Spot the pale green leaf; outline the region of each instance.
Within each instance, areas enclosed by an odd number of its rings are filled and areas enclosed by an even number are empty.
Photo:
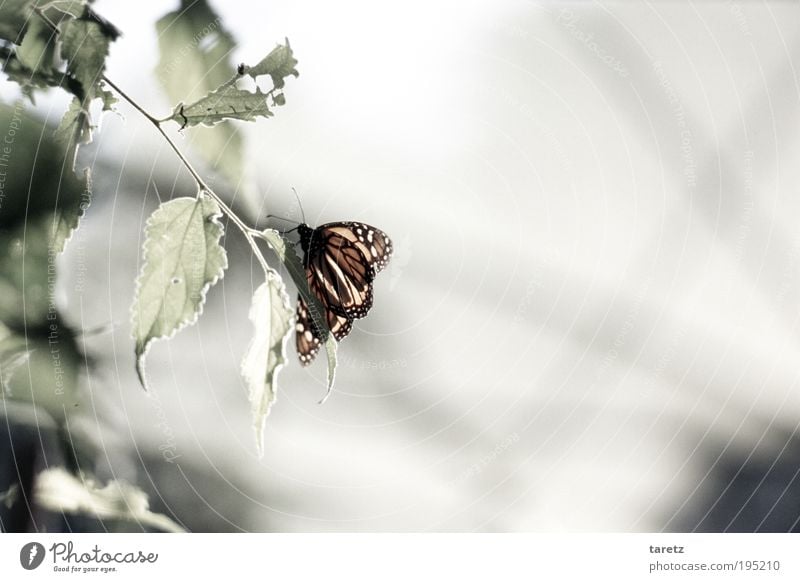
[[[88,167],[84,169],[84,189],[79,202],[60,205],[54,214],[49,239],[52,252],[61,253],[74,232],[77,228],[82,217],[83,217],[91,199],[92,191],[91,171]]]
[[[31,12],[32,0],[2,0],[0,3],[0,38],[16,44],[20,43],[26,27],[31,18]]]
[[[284,87],[286,77],[291,76],[297,77],[299,74],[295,67],[298,62],[294,57],[287,37],[284,45],[278,45],[261,61],[256,65],[246,69],[247,74],[254,78],[264,75],[269,75],[272,79],[273,87],[277,89]]]
[[[337,361],[337,343],[331,334],[325,342],[325,346],[327,358],[327,390],[325,395],[320,402],[320,404],[324,403],[330,395],[335,381],[335,373]]]
[[[21,63],[14,51],[6,47],[0,46],[0,59],[3,63],[3,67],[2,72],[12,81],[18,84],[23,94],[33,103],[35,103],[33,92],[37,88],[41,88],[60,87],[65,85],[65,76],[56,69],[46,70],[41,69],[33,71]]]
[[[325,335],[322,339],[325,343],[328,366],[327,390],[323,402],[330,394],[335,381],[336,357],[336,341],[330,333],[325,319],[319,315],[324,313],[324,309],[315,295],[309,291],[307,279],[302,262],[292,247],[286,245],[284,240],[275,229],[265,229],[258,234],[266,241],[290,275],[300,295],[309,307],[309,314],[318,330],[324,330]]]
[[[87,8],[87,4],[85,0],[53,0],[40,7],[44,10],[52,9],[75,18],[81,18],[86,12]]]
[[[31,71],[31,74],[35,74],[41,70],[44,74],[52,73],[55,54],[55,33],[38,16],[31,19],[21,45],[16,49],[16,54],[21,64]]]
[[[39,473],[35,480],[33,495],[35,503],[50,511],[68,514],[87,514],[100,520],[109,519],[131,522],[167,532],[184,532],[183,528],[164,515],[150,512],[148,496],[138,488],[121,480],[111,480],[102,488],[93,479],[85,477],[78,478],[60,467],[52,467]]]
[[[83,99],[85,103],[97,96],[105,67],[105,60],[108,54],[111,38],[103,26],[98,22],[87,17],[68,19],[61,24],[61,55],[67,62],[68,72],[81,84],[83,91]]]
[[[231,55],[236,46],[233,37],[222,25],[220,18],[203,0],[182,3],[179,9],[164,16],[156,23],[159,46],[159,62],[156,69],[157,77],[171,102],[194,102],[223,84],[230,79],[234,66],[231,60]],[[231,122],[222,122],[211,131],[203,126],[187,130],[187,142],[217,171],[228,180],[231,185],[237,187],[244,173],[242,136]]]
[[[283,87],[285,77],[291,75],[297,76],[297,72],[294,68],[297,62],[293,57],[287,41],[286,46],[280,45],[254,67],[240,65],[237,75],[199,99],[187,105],[183,103],[178,104],[169,118],[181,124],[181,128],[200,124],[211,126],[228,119],[244,121],[251,121],[259,117],[272,117],[271,107],[285,104],[285,97],[280,93],[274,93]],[[265,93],[258,85],[253,91],[239,86],[242,78],[246,73],[255,79],[260,76],[271,75],[274,87]]]
[[[155,339],[170,337],[184,326],[194,323],[202,310],[208,288],[221,278],[227,265],[227,258],[224,248],[219,244],[224,229],[217,219],[221,214],[218,204],[205,194],[196,198],[180,198],[161,204],[148,220],[145,232],[143,263],[137,281],[137,288],[132,310],[133,336],[136,342],[137,371],[144,387],[144,358],[151,342]]]
[[[113,105],[118,102],[118,98],[110,91],[106,89],[104,84],[101,84],[100,92],[98,96],[102,101],[103,106],[102,107],[103,112],[113,110]]]
[[[257,445],[259,455],[263,455],[263,433],[265,420],[276,397],[277,385],[276,380],[278,371],[286,363],[285,343],[292,329],[291,322],[293,313],[282,280],[275,271],[270,270],[267,274],[267,280],[256,291],[253,297],[249,317],[255,327],[255,332],[242,363],[242,375],[248,387]]]
[[[10,396],[12,396],[10,385],[13,377],[18,368],[19,368],[28,361],[30,354],[23,339],[14,337],[12,333],[7,327],[0,323],[0,393]]]
[[[56,311],[52,311],[42,321],[47,333],[25,335],[13,332],[0,339],[0,379],[2,383],[2,398],[33,404],[55,418],[63,418],[65,413],[71,411],[78,400],[79,375],[86,363],[77,346],[74,333],[64,322]]]
[[[20,497],[19,483],[12,483],[10,487],[4,492],[0,494],[0,504],[4,505],[7,509],[11,509]]]
[[[212,126],[226,119],[234,119],[244,121],[251,121],[260,116],[265,118],[273,115],[267,103],[267,95],[258,88],[253,92],[238,88],[232,84],[227,84],[210,93],[201,99],[189,105],[180,104],[173,113],[172,118],[181,122],[182,127],[201,125]]]
[[[67,153],[67,157],[69,164],[69,168],[74,170],[76,162],[77,153],[79,145],[90,143],[92,138],[92,128],[89,114],[79,98],[75,96],[72,100],[68,109],[54,133],[55,140],[62,145]]]
[[[233,37],[223,26],[219,17],[204,0],[183,3],[178,10],[165,15],[156,22],[160,54],[156,71],[157,77],[171,100],[189,102],[194,101],[228,81],[232,75],[233,66],[229,56],[236,47]]]

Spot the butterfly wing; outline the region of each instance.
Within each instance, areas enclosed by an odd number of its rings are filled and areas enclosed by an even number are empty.
[[[321,228],[327,234],[335,235],[347,241],[358,249],[372,273],[373,277],[387,265],[393,251],[392,242],[384,232],[372,226],[358,222],[340,222],[325,224]]]
[[[306,367],[313,361],[320,349],[323,340],[324,334],[319,331],[310,314],[306,302],[298,295],[298,301],[296,319],[296,347],[301,364]],[[326,310],[326,320],[329,328],[335,339],[339,341],[348,335],[352,329],[352,319],[337,314],[330,310]]]
[[[364,223],[352,222],[334,222],[312,229],[303,224],[299,228],[302,244],[305,254],[303,263],[305,268],[309,289],[317,298],[324,309],[327,325],[336,340],[340,341],[350,333],[354,319],[364,317],[372,306],[373,300],[372,280],[386,266],[393,250],[391,241],[385,233]],[[296,332],[296,345],[301,364],[306,367],[314,360],[326,335],[318,329],[304,300],[298,296]]]
[[[372,281],[377,273],[385,267],[392,253],[392,245],[390,239],[381,231],[364,223],[350,222],[338,222],[326,224],[314,230],[313,236],[306,258],[306,267],[309,286],[325,306],[343,316],[351,318],[360,318],[366,316],[373,303]]]

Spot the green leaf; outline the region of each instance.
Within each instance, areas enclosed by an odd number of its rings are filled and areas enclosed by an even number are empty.
[[[7,490],[0,495],[0,504],[4,505],[7,509],[11,509],[20,497],[19,483],[13,483]]]
[[[70,169],[74,170],[76,164],[77,152],[80,145],[90,143],[92,139],[92,128],[89,114],[79,98],[75,96],[72,100],[68,109],[54,133],[55,140],[62,145],[66,151]]]
[[[272,78],[273,87],[277,89],[283,88],[285,84],[285,78],[291,75],[297,77],[299,74],[295,67],[298,62],[294,57],[287,37],[284,45],[278,45],[261,61],[256,65],[246,69],[247,74],[255,79],[259,76],[268,75]]]
[[[226,119],[235,119],[245,121],[251,121],[260,116],[265,118],[273,115],[267,103],[267,95],[258,88],[253,92],[238,88],[234,85],[230,84],[221,87],[190,105],[180,104],[173,113],[172,118],[181,122],[183,127],[200,125],[212,126]]]
[[[120,480],[111,480],[102,488],[91,478],[84,475],[79,479],[61,467],[53,467],[45,470],[38,474],[35,480],[33,496],[35,503],[50,511],[69,514],[86,514],[101,520],[106,519],[119,520],[143,525],[167,532],[184,532],[183,528],[167,517],[150,511],[148,496],[138,488]]]
[[[31,352],[26,348],[26,343],[23,338],[15,338],[12,333],[7,327],[0,323],[0,393],[12,397],[11,382],[17,369],[28,361]]]
[[[61,87],[65,85],[65,76],[55,68],[48,70],[41,68],[34,71],[22,64],[15,52],[7,47],[0,46],[0,59],[3,63],[3,71],[8,77],[12,81],[18,84],[23,94],[34,104],[33,89],[40,88]]]
[[[300,295],[309,307],[309,314],[318,330],[324,330],[325,335],[322,339],[325,343],[328,364],[327,391],[321,402],[325,401],[331,392],[335,381],[336,357],[336,341],[329,331],[326,320],[319,315],[325,312],[316,296],[310,292],[306,275],[302,262],[292,247],[286,245],[284,240],[275,229],[266,229],[259,232],[259,236],[266,242],[289,273]]]
[[[118,102],[118,98],[110,91],[105,88],[105,84],[101,84],[101,87],[99,96],[102,101],[103,105],[102,110],[104,112],[113,110],[113,105]]]
[[[86,14],[87,4],[85,0],[53,0],[41,7],[44,10],[53,9],[74,18],[81,18]]]
[[[28,23],[31,18],[31,10],[32,0],[3,0],[0,4],[0,38],[16,44],[20,42]]]
[[[81,85],[83,92],[83,102],[85,103],[99,95],[101,89],[100,85],[105,67],[105,60],[108,54],[110,41],[112,37],[101,23],[86,17],[67,19],[61,25],[61,55],[67,62],[67,70]]]
[[[292,75],[297,76],[297,72],[294,68],[297,62],[293,57],[287,40],[286,46],[280,45],[254,67],[240,65],[237,75],[204,96],[188,105],[180,103],[176,106],[170,119],[180,123],[182,128],[201,124],[211,126],[228,119],[251,121],[259,117],[272,117],[271,107],[285,104],[285,97],[280,93],[274,93],[285,85],[285,77]],[[273,81],[273,88],[265,93],[257,85],[254,91],[240,87],[239,83],[244,75],[248,75],[255,79],[260,76],[269,75]]]
[[[167,14],[157,21],[156,30],[158,37],[160,56],[156,71],[157,77],[172,101],[194,101],[223,84],[230,79],[233,66],[229,57],[236,45],[232,35],[222,26],[220,18],[208,5],[205,0],[196,0],[189,2],[182,2],[179,10]]]
[[[167,14],[156,23],[160,56],[156,71],[157,77],[171,102],[194,102],[229,80],[234,67],[231,60],[231,55],[236,46],[233,36],[222,26],[220,18],[204,0],[197,0],[189,2],[182,2],[179,10]],[[187,141],[208,163],[235,187],[239,183],[244,172],[242,136],[231,122],[222,122],[211,131],[203,127],[187,130]]]
[[[41,10],[45,11],[50,20],[61,22],[64,16],[68,18],[79,19],[93,22],[100,26],[101,33],[112,41],[116,40],[122,34],[114,25],[94,11],[89,3],[95,0],[54,0],[41,6]],[[58,12],[63,17],[59,18],[54,12]]]
[[[217,219],[221,214],[218,204],[207,195],[202,194],[195,198],[183,197],[161,204],[148,220],[145,232],[143,264],[137,280],[137,288],[132,310],[133,336],[136,342],[135,350],[137,362],[136,367],[142,386],[146,387],[144,372],[144,358],[151,342],[156,339],[169,337],[185,326],[194,323],[202,311],[207,290],[221,278],[227,265],[226,252],[220,244],[223,228]]]
[[[285,343],[292,329],[291,322],[293,314],[283,282],[275,271],[271,270],[267,273],[267,279],[256,291],[253,298],[249,316],[255,327],[255,333],[242,362],[242,374],[248,387],[257,445],[259,456],[263,455],[263,433],[265,420],[276,397],[277,386],[276,381],[278,371],[286,362]]]
[[[46,321],[49,307],[53,300],[47,281],[48,256],[55,256],[50,253],[46,232],[45,217],[39,217],[12,229],[0,229],[0,321],[15,329],[25,329],[26,322],[37,322]]]
[[[39,16],[32,18],[21,44],[16,50],[16,54],[20,62],[34,74],[40,70],[50,74],[54,72],[55,44],[56,35],[44,22]]]
[[[3,363],[2,377],[4,397],[20,402],[31,403],[44,410],[55,419],[62,419],[73,410],[74,405],[78,402],[81,371],[86,367],[86,360],[79,350],[74,331],[67,326],[56,310],[47,313],[47,318],[29,323],[31,327],[23,334],[17,333],[0,340],[0,352],[12,359]]]
[[[335,381],[335,373],[337,361],[337,344],[334,338],[329,333],[329,336],[325,343],[327,359],[327,389],[326,393],[320,402],[320,404],[324,403],[330,395]]]
[[[90,201],[90,184],[76,176],[71,170],[73,153],[54,139],[41,139],[52,131],[40,121],[26,113],[23,101],[12,107],[0,105],[0,126],[15,130],[14,143],[6,150],[0,147],[0,172],[5,165],[14,169],[7,172],[1,186],[4,194],[0,216],[0,280],[9,275],[13,280],[18,278],[9,274],[25,265],[26,277],[19,280],[30,283],[36,279],[31,270],[40,269],[46,273],[48,252],[60,252]],[[27,253],[25,261],[9,258],[16,248]],[[0,306],[13,295],[0,290]],[[24,304],[26,308],[37,303],[32,295],[28,295]],[[41,257],[41,265],[31,261],[34,254]],[[70,141],[71,124],[66,124],[70,129],[62,139]],[[0,309],[0,321],[4,316],[3,309]],[[7,265],[2,257],[10,259]],[[21,313],[18,308],[12,312]]]
[[[92,194],[92,186],[91,171],[88,167],[84,169],[84,189],[78,204],[70,203],[66,200],[64,204],[60,204],[56,213],[54,213],[49,236],[50,245],[52,252],[59,254],[61,253],[74,232],[77,228],[89,205]]]

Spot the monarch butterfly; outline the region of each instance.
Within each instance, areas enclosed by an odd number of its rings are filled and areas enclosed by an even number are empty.
[[[373,292],[372,283],[375,277],[387,264],[393,249],[391,241],[385,233],[375,227],[359,222],[331,222],[313,229],[303,222],[297,227],[304,256],[303,263],[310,292],[317,298],[324,309],[325,320],[334,338],[339,342],[351,332],[354,319],[365,317],[373,304]],[[325,333],[317,328],[305,301],[298,295],[296,330],[296,346],[300,362],[304,366],[309,365],[318,353]]]

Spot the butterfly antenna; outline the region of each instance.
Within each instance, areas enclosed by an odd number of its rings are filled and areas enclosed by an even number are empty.
[[[295,188],[293,187],[292,186],[292,190],[298,202],[299,207],[301,211],[301,215],[302,217],[303,223],[307,224],[304,213],[304,210],[298,194]]]
[[[299,224],[297,221],[279,216],[271,214],[269,214],[265,216],[266,219],[273,218],[281,220],[295,224]]]

